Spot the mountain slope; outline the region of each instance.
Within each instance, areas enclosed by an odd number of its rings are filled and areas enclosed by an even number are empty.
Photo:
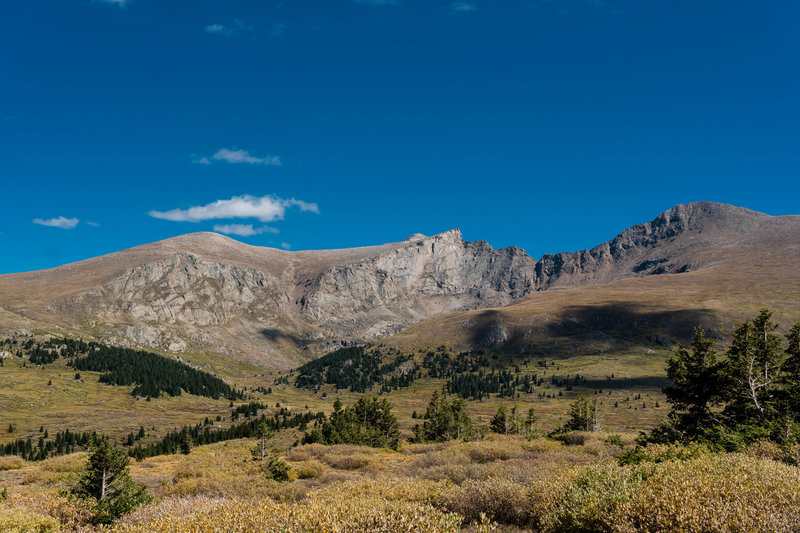
[[[653,247],[651,257],[658,257],[671,247],[683,250],[657,266],[693,265],[680,273],[618,279],[607,283],[560,290],[545,290],[523,297],[504,307],[445,314],[421,322],[382,342],[407,351],[445,344],[457,349],[496,348],[527,353],[564,354],[604,353],[634,349],[641,351],[643,345],[661,346],[690,341],[694,326],[703,326],[712,337],[725,340],[735,322],[751,318],[764,306],[775,312],[775,320],[786,327],[800,319],[800,216],[772,217],[752,215],[742,225],[696,228],[691,247],[674,240],[662,247]],[[649,260],[645,254],[626,261],[628,265]]]
[[[554,305],[560,309],[581,295],[602,294],[591,287],[636,277],[653,289],[674,283],[710,284],[709,294],[743,269],[782,249],[796,250],[800,237],[800,217],[775,217],[728,205],[702,202],[674,207],[646,224],[639,224],[591,250],[547,255],[537,262],[518,247],[494,250],[486,242],[465,242],[457,229],[430,237],[416,234],[400,242],[354,249],[292,252],[248,245],[214,233],[189,234],[44,271],[0,276],[0,304],[6,313],[108,338],[112,342],[136,344],[173,351],[209,350],[284,369],[341,344],[358,343],[396,333],[405,327],[447,312],[503,306],[517,300],[509,309]],[[506,325],[476,335],[489,337],[483,343],[509,336]],[[723,273],[695,282],[694,274],[707,271]],[[488,314],[468,314],[467,322],[481,322],[471,317]],[[563,295],[561,289],[586,288]],[[776,274],[761,268],[768,277]]]
[[[457,229],[431,237],[415,235],[403,241],[379,246],[341,250],[294,252],[249,246],[217,234],[191,234],[44,271],[0,276],[0,304],[7,310],[23,316],[112,337],[116,342],[131,342],[180,352],[194,347],[241,355],[253,361],[280,367],[293,366],[302,356],[298,351],[307,346],[322,348],[338,342],[360,342],[398,330],[419,320],[444,311],[504,304],[531,290],[534,261],[520,249],[493,250],[487,243],[465,243]]]

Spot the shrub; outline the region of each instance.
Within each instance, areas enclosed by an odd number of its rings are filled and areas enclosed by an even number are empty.
[[[342,456],[338,455],[332,455],[324,457],[327,464],[334,468],[344,470],[354,470],[359,469],[371,464],[372,461],[370,457],[362,454],[356,454],[354,455],[346,455]]]
[[[56,518],[22,508],[5,509],[0,508],[0,531],[12,533],[47,533],[59,531],[60,525]]]
[[[482,463],[508,460],[521,451],[521,449],[515,442],[509,441],[480,441],[478,442],[467,443],[463,446],[466,453],[472,462]]]
[[[319,461],[314,459],[310,459],[299,463],[293,466],[293,469],[298,479],[312,479],[317,478],[323,475],[326,469],[325,465]]]
[[[640,531],[657,532],[690,531],[720,532],[771,531],[796,531],[800,525],[800,469],[769,460],[750,457],[742,454],[702,454],[687,460],[669,460],[659,463],[645,463],[621,467],[613,466],[591,467],[570,484],[544,518],[546,531]]]
[[[20,469],[26,466],[26,462],[18,456],[7,456],[5,457],[0,457],[0,472]]]
[[[585,434],[576,432],[568,432],[570,433],[565,433],[559,436],[559,439],[566,444],[570,446],[578,446],[583,445],[587,442],[587,437]]]
[[[637,464],[645,462],[656,463],[660,463],[665,461],[678,460],[683,461],[696,458],[710,453],[709,449],[702,445],[696,444],[683,445],[677,444],[666,445],[660,444],[650,444],[646,446],[638,446],[631,450],[620,455],[618,459],[620,465]]]
[[[449,490],[443,492],[439,497],[440,504],[447,510],[461,514],[468,521],[479,521],[482,513],[499,522],[524,526],[531,520],[531,506],[527,488],[512,480],[494,477],[484,480],[467,480],[462,485],[453,487]]]
[[[461,516],[445,513],[425,504],[389,501],[368,496],[348,497],[334,497],[327,498],[310,498],[301,504],[266,501],[246,501],[224,502],[208,505],[191,514],[174,518],[166,514],[149,521],[134,525],[124,524],[115,529],[119,533],[148,533],[152,531],[167,533],[180,533],[186,531],[275,531],[294,532],[317,531],[346,531],[352,533],[386,533],[398,531],[406,531],[454,533],[460,531]]]

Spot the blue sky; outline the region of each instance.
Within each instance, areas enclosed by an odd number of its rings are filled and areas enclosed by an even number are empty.
[[[703,199],[731,203],[776,215],[800,213],[800,4],[794,1],[490,0],[327,0],[323,1],[149,0],[35,0],[3,3],[0,31],[0,273],[45,268],[192,231],[226,231],[246,243],[295,249],[347,247],[400,240],[413,233],[433,234],[459,226],[467,240],[485,240],[496,247],[520,245],[533,256],[590,247],[677,204]]]

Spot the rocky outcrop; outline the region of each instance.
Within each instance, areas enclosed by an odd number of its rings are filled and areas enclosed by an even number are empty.
[[[460,231],[456,229],[428,238],[423,238],[387,253],[353,263],[326,269],[304,283],[304,292],[299,302],[301,312],[325,330],[366,339],[390,333],[434,314],[450,311],[503,305],[532,291],[535,261],[518,247],[495,250],[485,242],[467,242],[463,240]]]
[[[556,288],[570,288],[590,284],[605,283],[625,278],[672,273],[681,273],[702,268],[724,258],[724,248],[751,237],[760,224],[774,217],[739,207],[709,202],[697,202],[677,206],[661,214],[650,222],[636,225],[624,231],[611,240],[591,249],[570,253],[546,254],[536,263],[535,286],[537,290]],[[710,253],[709,247],[716,247],[715,251]]]
[[[274,340],[276,330],[285,338],[294,337],[295,343],[366,342],[442,312],[502,305],[533,291],[534,260],[519,248],[495,250],[485,242],[465,242],[457,229],[431,237],[415,235],[389,249],[379,248],[373,255],[337,264],[310,269],[308,258],[300,257],[276,271],[272,263],[261,268],[206,260],[192,253],[173,253],[162,259],[135,266],[104,282],[101,286],[78,292],[57,300],[53,306],[61,311],[116,323],[134,322],[115,330],[116,334],[140,344],[172,350],[185,347],[186,343],[174,337],[175,327],[192,326],[183,336],[195,336],[197,326],[225,326],[234,322],[245,322],[262,327],[267,340]],[[172,334],[164,334],[157,328],[170,326]]]
[[[647,223],[634,226],[613,239],[590,250],[545,256],[537,262],[520,248],[494,249],[484,241],[466,242],[457,228],[431,237],[416,234],[399,243],[355,249],[290,252],[246,245],[217,234],[203,233],[186,235],[47,271],[0,276],[0,303],[20,315],[46,320],[55,316],[64,324],[82,323],[133,343],[174,351],[200,348],[235,354],[245,350],[253,361],[289,365],[304,349],[313,352],[378,338],[443,312],[502,306],[535,291],[605,283],[625,278],[692,271],[723,260],[744,241],[756,238],[786,217],[773,217],[722,204],[698,203],[677,206]],[[510,334],[500,322],[486,328],[477,343],[487,346],[505,343]],[[28,295],[19,299],[20,286]]]

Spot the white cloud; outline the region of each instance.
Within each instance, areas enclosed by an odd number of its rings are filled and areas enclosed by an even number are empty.
[[[281,159],[277,156],[268,155],[264,157],[259,157],[252,155],[247,150],[232,150],[224,148],[217,151],[212,157],[202,157],[194,161],[197,164],[209,165],[214,161],[221,161],[233,164],[246,164],[272,166],[281,166]]]
[[[93,0],[96,2],[108,4],[121,6],[121,7],[125,5],[129,0]]]
[[[472,1],[457,1],[450,4],[449,8],[452,14],[456,14],[467,13],[477,11],[478,9],[476,2]]]
[[[365,5],[376,6],[384,6],[397,5],[399,0],[354,0],[356,3]]]
[[[63,229],[73,229],[79,223],[79,219],[75,218],[67,218],[62,216],[58,216],[60,217],[49,219],[41,219],[37,218],[33,220],[34,225],[35,224],[51,227],[55,227]]]
[[[265,223],[284,219],[286,208],[297,207],[301,210],[319,214],[319,209],[316,203],[309,203],[294,199],[283,199],[269,195],[262,197],[256,197],[249,195],[243,195],[224,200],[218,200],[203,206],[196,206],[185,209],[174,209],[163,212],[153,210],[149,212],[150,216],[164,220],[197,222],[214,219],[254,218]]]
[[[287,250],[291,248],[291,245],[288,243],[284,242],[280,244],[281,248],[282,248]]]
[[[213,24],[205,26],[205,31],[212,34],[231,35],[233,34],[233,29],[226,26],[222,24]]]
[[[258,228],[254,228],[252,224],[221,224],[219,225],[214,225],[213,230],[220,233],[242,236],[252,236],[265,233],[280,233],[277,229],[266,226]]]
[[[268,155],[265,157],[258,157],[251,155],[248,151],[242,150],[231,150],[224,148],[216,152],[212,157],[214,160],[223,161],[230,163],[242,163],[279,166],[281,164],[280,157]]]
[[[248,33],[253,31],[253,27],[247,25],[242,21],[238,19],[234,19],[233,24],[229,25],[218,23],[207,25],[204,29],[206,33],[227,36],[235,36],[244,33]]]
[[[100,227],[100,224],[96,222],[91,221],[87,221],[86,224],[93,227]]]

